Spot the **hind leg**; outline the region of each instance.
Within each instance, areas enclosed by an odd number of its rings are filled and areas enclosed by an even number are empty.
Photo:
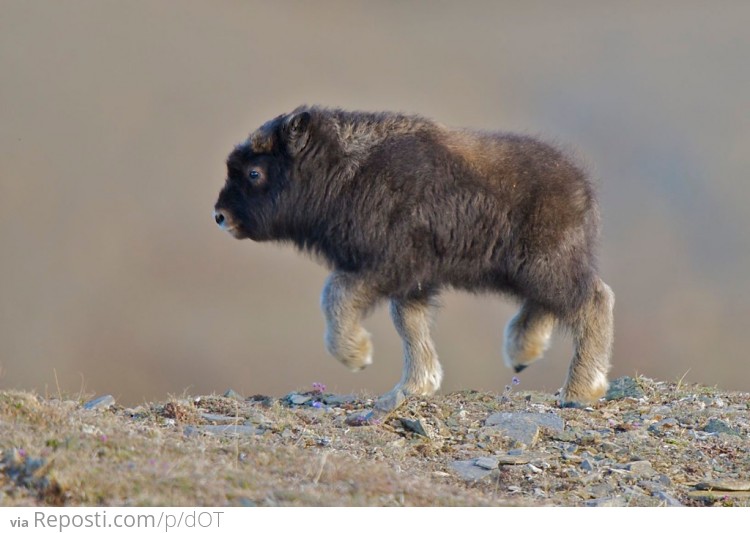
[[[614,292],[602,281],[598,278],[594,290],[591,296],[570,321],[570,326],[574,336],[575,353],[569,369],[569,373],[561,395],[560,402],[563,407],[585,405],[594,403],[605,395],[608,387],[607,374],[609,370],[613,341],[613,322]]]
[[[372,345],[369,333],[362,327],[361,322],[365,315],[373,306],[377,298],[374,290],[362,280],[354,276],[338,272],[334,272],[328,277],[321,296],[321,307],[325,315],[327,327],[325,337],[326,347],[330,354],[353,371],[361,370],[372,363]]]
[[[534,361],[542,357],[549,344],[556,320],[554,316],[530,300],[526,300],[519,311],[507,324],[504,336],[504,359],[506,366],[512,368],[517,372],[521,371]]]

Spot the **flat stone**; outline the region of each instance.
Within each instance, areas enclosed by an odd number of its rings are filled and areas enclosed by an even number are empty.
[[[727,499],[738,499],[744,502],[750,500],[750,491],[732,491],[710,490],[697,490],[688,492],[687,496],[692,499],[702,500],[710,502]]]
[[[499,412],[491,415],[486,419],[485,426],[499,428],[505,436],[514,440],[527,446],[533,446],[537,441],[540,427],[545,427],[550,429],[557,433],[562,432],[564,428],[564,421],[557,415],[550,413],[516,412]]]
[[[591,498],[596,499],[604,499],[611,498],[613,491],[613,487],[609,484],[605,482],[597,483],[588,486],[585,490]]]
[[[498,468],[499,462],[498,457],[482,457],[475,459],[474,464],[479,467],[488,470],[493,470]]]
[[[312,399],[312,396],[299,394],[291,394],[286,398],[291,404],[296,405],[302,405],[306,403]]]
[[[650,477],[656,474],[656,472],[652,467],[650,461],[644,460],[640,460],[638,461],[634,461],[626,465],[626,470],[635,475],[647,477]]]
[[[183,433],[187,436],[192,436],[207,433],[218,436],[241,436],[258,435],[264,432],[263,430],[251,425],[241,425],[212,425],[190,426],[186,426]]]
[[[624,376],[611,381],[606,396],[606,400],[616,400],[628,397],[631,398],[643,398],[645,395],[641,386],[632,377]]]
[[[355,395],[328,395],[323,398],[323,403],[330,406],[336,406],[350,404],[356,402],[357,398]]]
[[[204,419],[211,422],[222,423],[233,423],[239,420],[237,417],[218,414],[210,413],[200,413],[200,416]]]
[[[477,481],[486,477],[492,474],[492,470],[489,470],[476,465],[474,460],[465,460],[461,461],[452,461],[449,466],[463,479],[467,481]]]
[[[116,403],[114,398],[110,395],[105,395],[89,401],[84,404],[83,408],[87,410],[103,410],[107,409],[112,406]]]
[[[750,491],[750,480],[724,479],[726,480],[710,480],[696,484],[696,489],[707,490],[734,491]]]
[[[721,433],[740,436],[740,432],[733,428],[723,421],[718,419],[713,418],[702,428],[702,432],[703,431],[710,433]]]
[[[505,465],[521,465],[529,463],[533,459],[527,456],[514,454],[507,453],[509,454],[495,456],[495,458],[498,462],[498,464]]]

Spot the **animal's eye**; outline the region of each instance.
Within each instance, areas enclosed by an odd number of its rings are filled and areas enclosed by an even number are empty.
[[[249,174],[249,178],[254,181],[260,178],[260,172],[257,170],[251,170]]]

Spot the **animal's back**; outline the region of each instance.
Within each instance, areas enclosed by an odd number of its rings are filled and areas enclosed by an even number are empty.
[[[372,148],[352,185],[365,192],[373,206],[372,231],[387,235],[388,245],[378,250],[377,269],[386,287],[393,292],[408,292],[417,287],[448,285],[470,290],[498,289],[522,295],[529,291],[526,278],[537,279],[547,264],[552,263],[581,285],[581,298],[595,272],[593,257],[598,220],[593,190],[584,172],[559,150],[531,137],[489,132],[453,130],[425,121],[418,130],[392,132]],[[552,273],[542,273],[543,279],[558,280]],[[548,287],[541,287],[540,293],[550,300]],[[565,302],[550,302],[550,306],[565,307]],[[552,293],[561,293],[560,287],[554,287]],[[575,254],[567,249],[572,246],[576,248]],[[581,264],[581,254],[588,259]]]

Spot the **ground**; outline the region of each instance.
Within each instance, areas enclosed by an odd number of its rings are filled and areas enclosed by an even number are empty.
[[[492,506],[523,505],[750,506],[750,393],[726,392],[707,387],[626,377],[614,381],[606,400],[589,409],[559,409],[553,395],[508,389],[502,394],[471,391],[410,400],[380,425],[351,426],[358,412],[372,406],[372,399],[328,393],[321,384],[279,399],[260,396],[244,398],[229,390],[225,395],[173,398],[163,403],[124,408],[107,395],[85,403],[88,398],[45,398],[26,392],[0,390],[0,505],[105,505],[210,506],[221,505]]]

